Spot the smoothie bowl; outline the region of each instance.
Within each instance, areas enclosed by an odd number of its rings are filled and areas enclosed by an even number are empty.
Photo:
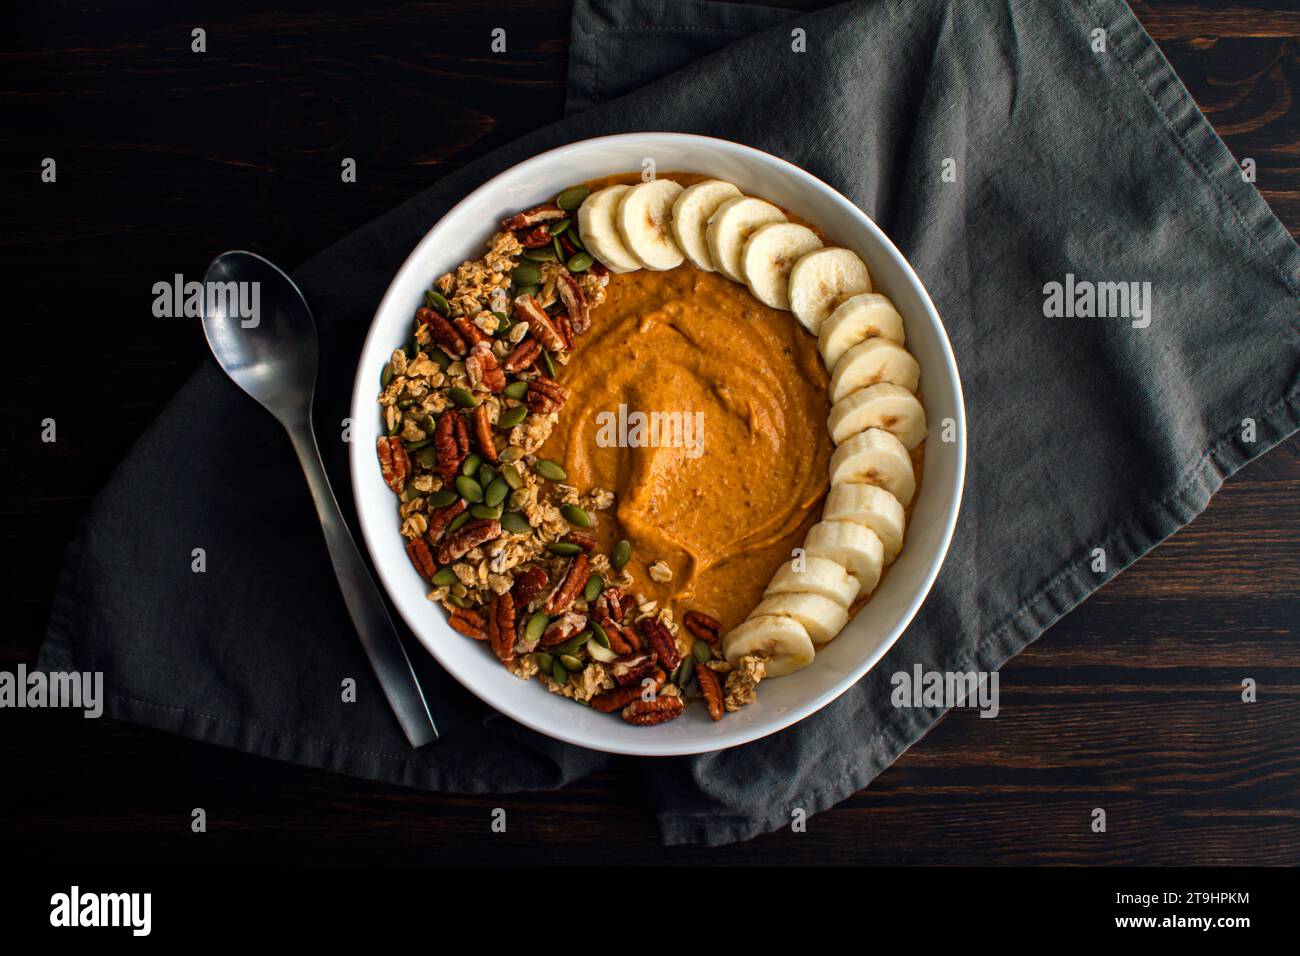
[[[551,736],[595,749],[649,755],[692,753],[733,746],[779,730],[830,702],[876,664],[913,617],[939,570],[955,524],[964,470],[964,413],[952,351],[933,305],[905,260],[866,216],[825,184],[777,158],[733,143],[682,134],[626,134],[572,144],[535,157],[489,181],[450,211],[415,248],[380,304],[360,359],[353,397],[352,480],[364,538],[389,596],[422,644],[465,686],[506,715]]]

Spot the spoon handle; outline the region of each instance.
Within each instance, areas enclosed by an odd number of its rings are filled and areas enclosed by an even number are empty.
[[[351,619],[387,699],[412,747],[418,747],[438,738],[438,733],[408,656],[395,630],[380,593],[368,571],[343,517],[325,472],[309,416],[306,422],[295,427],[286,426],[314,498],[333,566]]]

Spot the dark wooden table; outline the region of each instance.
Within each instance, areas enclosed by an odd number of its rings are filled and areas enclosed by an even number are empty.
[[[1000,720],[955,712],[864,792],[811,820],[807,834],[778,833],[719,850],[659,848],[630,778],[611,773],[556,793],[472,798],[438,796],[309,771],[105,719],[93,722],[53,712],[0,711],[0,839],[10,860],[67,858],[89,862],[520,862],[1227,863],[1300,863],[1300,444],[1294,439],[1231,479],[1203,516],[1094,596],[1002,671]],[[62,548],[103,480],[204,354],[193,324],[149,319],[150,286],[161,276],[199,271],[216,250],[244,245],[293,265],[458,166],[561,114],[569,13],[565,2],[387,4],[356,11],[334,1],[281,3],[273,13],[248,0],[202,0],[182,14],[170,4],[30,4],[8,15],[0,43],[0,151],[6,343],[0,351],[3,415],[0,667],[33,660],[44,631]],[[1294,234],[1300,229],[1300,13],[1287,0],[1217,3],[1139,2],[1135,9],[1236,156],[1256,159],[1259,189]],[[509,27],[512,55],[489,60],[476,54],[491,26]],[[202,841],[189,834],[189,807],[205,805],[213,822]],[[499,805],[511,813],[508,839],[491,834],[489,814]],[[359,183],[340,187],[339,157],[359,159]],[[1107,807],[1110,831],[1100,839],[1088,829],[1092,807]],[[57,187],[37,182],[44,156],[58,160]],[[57,446],[39,443],[41,420],[60,422]],[[1259,703],[1239,702],[1242,678],[1258,681]],[[207,54],[190,53],[191,29],[207,30]]]

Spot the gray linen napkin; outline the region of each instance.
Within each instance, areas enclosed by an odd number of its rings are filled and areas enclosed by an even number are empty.
[[[353,359],[377,299],[410,247],[454,201],[494,173],[547,147],[593,135],[653,128],[727,137],[778,154],[834,185],[876,220],[915,266],[948,326],[967,394],[970,460],[961,522],[943,570],[924,608],[884,662],[839,700],[789,730],[746,746],[699,757],[634,762],[664,842],[726,843],[789,824],[795,807],[814,814],[862,788],[940,718],[943,707],[893,708],[889,676],[900,671],[993,671],[1109,578],[1197,514],[1225,477],[1297,429],[1300,255],[1123,2],[1050,3],[1026,0],[862,0],[812,14],[700,2],[578,0],[574,8],[568,107],[582,111],[462,170],[324,252],[295,272],[317,313],[325,352],[316,421],[344,418]],[[333,587],[309,502],[278,427],[204,364],[113,476],[69,551],[41,666],[105,670],[109,714],[281,759],[429,789],[476,792],[558,787],[608,765],[615,759],[549,741],[492,713],[416,652],[446,739],[411,755],[372,682]],[[1049,283],[1149,282],[1151,313],[1108,318],[1045,315]],[[197,428],[209,435],[178,474],[169,448]],[[342,500],[348,498],[342,443],[322,440]],[[358,679],[362,700],[343,709],[336,690],[345,675]],[[190,543],[209,546],[209,573],[189,572]]]

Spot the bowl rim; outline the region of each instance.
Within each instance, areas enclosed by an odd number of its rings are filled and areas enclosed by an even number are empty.
[[[768,163],[838,205],[868,233],[913,286],[927,318],[937,332],[943,371],[953,386],[957,462],[951,487],[947,490],[939,542],[905,608],[888,637],[834,684],[762,722],[729,732],[716,725],[719,734],[695,744],[656,742],[655,734],[646,734],[644,745],[625,747],[599,740],[565,726],[552,727],[530,717],[529,708],[490,699],[430,642],[422,636],[420,627],[407,618],[394,595],[399,584],[389,576],[386,563],[378,560],[377,519],[364,508],[358,491],[365,465],[374,463],[358,441],[349,441],[349,475],[353,502],[367,552],[388,599],[422,647],[464,688],[497,712],[545,736],[588,749],[629,756],[677,756],[715,752],[767,737],[807,718],[840,697],[872,670],[905,632],[928,596],[947,555],[955,530],[964,491],[967,451],[965,406],[960,374],[946,329],[927,290],[910,263],[871,218],[843,194],[818,177],[780,157],[748,145],[701,134],[651,131],[612,134],[569,142],[538,153],[493,175],[459,200],[428,228],[395,272],[375,310],[359,353],[349,412],[354,426],[374,403],[373,388],[366,384],[371,377],[366,359],[379,332],[379,321],[406,275],[417,268],[441,223],[506,177],[520,175],[558,160],[570,151],[607,145],[670,146],[681,141],[706,143],[729,152]],[[437,701],[429,702],[436,717]]]

